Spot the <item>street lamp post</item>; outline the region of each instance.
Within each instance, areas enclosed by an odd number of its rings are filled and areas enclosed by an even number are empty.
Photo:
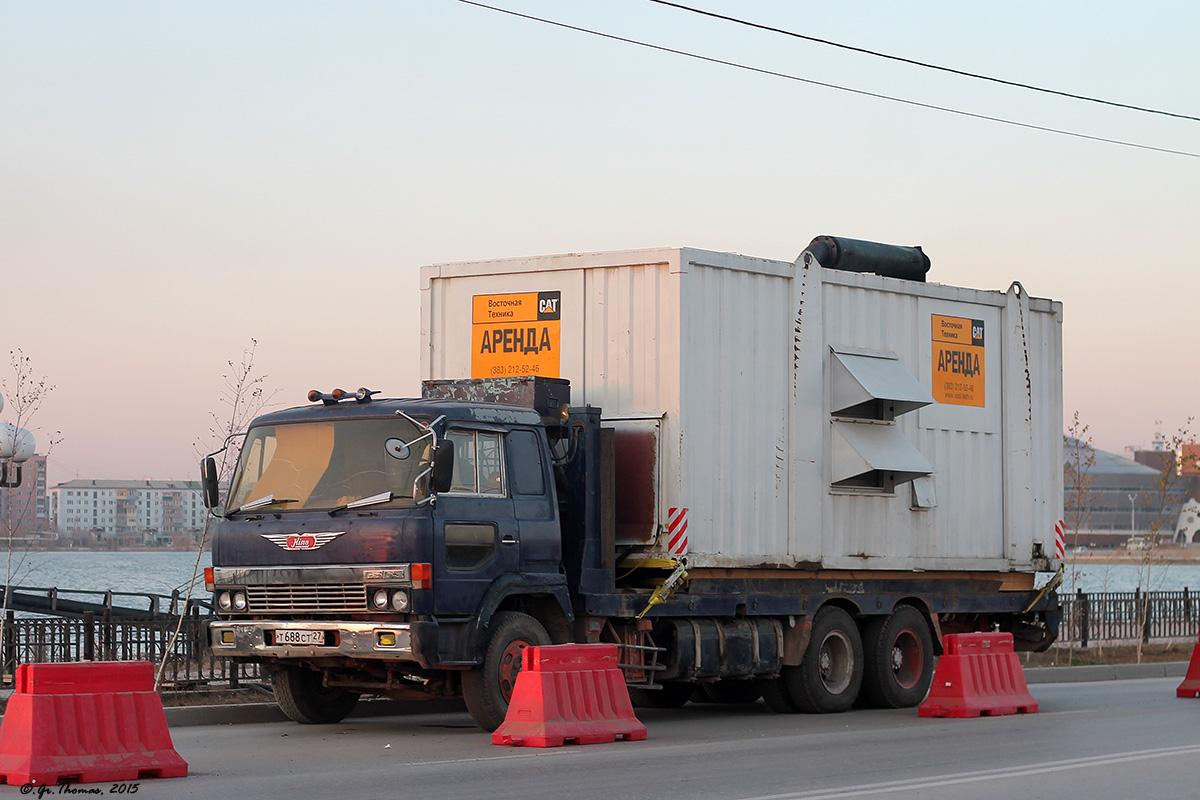
[[[29,431],[7,422],[0,424],[0,487],[12,488],[21,485],[21,464],[35,454],[36,445],[34,435]],[[0,395],[0,411],[3,411],[3,397]]]

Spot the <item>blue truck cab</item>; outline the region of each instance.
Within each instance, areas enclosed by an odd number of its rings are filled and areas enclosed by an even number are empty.
[[[524,404],[458,399],[432,383],[421,399],[381,400],[364,390],[355,394],[309,395],[314,404],[261,416],[249,428],[227,497],[214,522],[212,588],[220,619],[209,627],[213,654],[260,661],[270,669],[282,708],[299,721],[318,722],[343,717],[363,688],[396,697],[452,695],[464,692],[462,676],[485,661],[495,625],[506,622],[519,635],[500,648],[509,672],[465,689],[468,703],[488,727],[507,703],[523,646],[550,643],[550,628],[560,642],[568,640],[573,613],[563,561],[562,510],[568,501],[561,477],[557,482],[549,433],[557,444],[571,439],[566,381],[534,383],[517,381],[509,397]],[[583,455],[577,439],[573,454],[565,444],[562,452],[577,459]]]

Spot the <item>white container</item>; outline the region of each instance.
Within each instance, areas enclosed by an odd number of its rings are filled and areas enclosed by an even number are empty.
[[[1033,571],[1035,555],[1054,556],[1054,524],[1062,515],[1061,303],[1028,297],[1016,283],[1008,292],[982,291],[821,268],[807,255],[791,263],[683,247],[441,264],[422,269],[422,378],[442,380],[530,373],[570,379],[573,405],[601,406],[606,424],[618,430],[618,541],[679,550],[683,538],[691,567],[786,566],[807,569]]]

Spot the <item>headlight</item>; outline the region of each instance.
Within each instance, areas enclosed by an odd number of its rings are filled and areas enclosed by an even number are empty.
[[[222,591],[217,596],[217,603],[220,610],[227,612],[231,610],[232,606],[231,596],[229,592]]]
[[[409,605],[409,599],[408,595],[405,591],[401,590],[393,593],[391,597],[391,606],[396,611],[405,611]]]
[[[245,611],[247,607],[247,599],[245,593],[241,591],[236,591],[232,597],[232,603],[235,610],[241,611]]]
[[[374,593],[372,598],[373,604],[377,609],[385,609],[388,607],[389,599],[388,591],[385,589],[377,589]]]

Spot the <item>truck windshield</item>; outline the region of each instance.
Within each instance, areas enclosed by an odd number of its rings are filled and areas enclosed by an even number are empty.
[[[402,445],[416,440],[423,433],[411,423],[401,418],[361,419],[254,427],[246,437],[231,488],[227,509],[260,508],[276,512],[335,508],[391,492],[390,500],[371,502],[371,508],[415,505],[414,480],[428,467],[432,442],[428,436],[410,448]],[[417,495],[425,488],[423,480]]]

